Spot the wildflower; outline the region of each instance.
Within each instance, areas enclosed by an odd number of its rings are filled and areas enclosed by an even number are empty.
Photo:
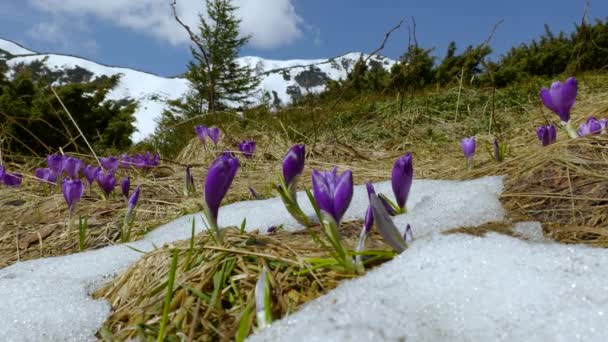
[[[492,155],[494,159],[498,162],[502,162],[504,160],[506,153],[507,147],[506,143],[499,143],[497,139],[495,138],[494,137],[493,144],[493,151]]]
[[[242,153],[245,158],[250,159],[251,159],[256,147],[256,142],[252,140],[248,141],[244,140],[242,142],[237,145],[238,150]]]
[[[407,200],[412,183],[413,177],[413,171],[412,154],[408,152],[397,160],[394,165],[392,172],[392,176],[391,180],[392,184],[392,189],[399,209],[404,213]]]
[[[130,180],[129,176],[126,176],[126,177],[122,179],[120,184],[122,193],[125,198],[129,198],[130,186]]]
[[[210,127],[209,129],[208,127],[207,134],[208,136],[216,146],[217,146],[220,136],[220,132],[219,128],[215,127]]]
[[[110,156],[106,158],[103,157],[99,159],[101,165],[104,169],[114,175],[117,171],[119,163],[118,158],[114,156]]]
[[[570,119],[570,111],[576,100],[577,92],[577,80],[573,77],[569,77],[563,84],[559,81],[553,82],[549,90],[544,87],[541,88],[540,95],[542,101],[545,106],[559,116],[562,122],[567,123]]]
[[[5,186],[14,187],[18,187],[21,185],[22,181],[23,178],[21,174],[17,173],[10,173],[6,171],[0,166],[1,170],[0,171],[0,183],[4,184]]]
[[[591,116],[587,119],[586,123],[581,124],[578,130],[577,129],[577,134],[581,137],[586,135],[595,134],[600,134],[603,128],[605,131],[605,124],[604,122],[604,127],[602,127],[602,123],[596,118],[592,116]]]
[[[63,171],[63,162],[65,158],[65,156],[60,154],[54,154],[50,155],[47,155],[46,159],[48,167],[52,170],[54,174],[60,176]]]
[[[97,174],[101,171],[101,167],[97,166],[97,167],[92,165],[88,165],[83,168],[82,172],[84,176],[88,182],[90,186],[91,187],[96,178]]]
[[[375,223],[378,230],[387,243],[399,254],[407,248],[407,244],[399,232],[382,203],[379,196],[373,195],[369,197]]]
[[[556,127],[550,124],[546,126],[542,125],[537,128],[537,136],[538,138],[541,142],[542,146],[547,146],[554,143],[556,140]]]
[[[78,179],[72,180],[68,179],[64,179],[62,183],[62,190],[64,198],[69,208],[70,212],[70,217],[72,214],[76,203],[80,201],[84,193],[85,185]]]
[[[199,137],[200,141],[204,144],[206,139],[208,136],[208,129],[206,126],[202,125],[199,125],[195,126],[195,132],[198,137]]]
[[[132,214],[138,202],[140,194],[140,187],[138,186],[128,199],[127,208],[127,217],[131,217]]]
[[[373,211],[370,203],[367,209],[364,220],[364,225],[361,231],[356,249],[357,253],[361,253],[365,246],[365,242],[373,226],[374,222]],[[371,196],[375,196],[376,194],[375,190],[371,182],[366,182],[366,187],[368,195],[368,200],[369,198],[371,202]],[[355,263],[358,267],[359,273],[363,273],[364,270],[362,260],[362,256],[359,254],[357,254],[355,258]]]
[[[208,171],[205,181],[204,192],[207,218],[211,227],[216,233],[219,239],[219,230],[217,224],[217,219],[220,205],[222,200],[226,194],[236,174],[239,167],[239,161],[230,153],[224,152],[214,160]]]
[[[75,179],[78,178],[79,172],[83,165],[82,161],[76,158],[70,157],[64,159],[62,165],[62,169],[71,179]]]
[[[305,144],[296,144],[291,147],[286,155],[283,160],[282,168],[283,170],[283,178],[285,183],[289,189],[295,189],[295,185],[298,177],[300,176],[303,171],[305,162]]]
[[[476,143],[474,135],[473,137],[465,138],[462,139],[461,144],[462,150],[467,160],[468,169],[470,170],[472,166],[472,159],[475,153],[476,147]]]
[[[353,193],[353,185],[352,172],[348,170],[339,175],[335,166],[332,171],[321,171],[313,170],[312,179],[314,198],[325,219],[330,220],[338,226],[352,199]]]
[[[116,181],[113,174],[109,172],[106,173],[102,171],[101,171],[97,173],[96,178],[98,184],[105,194],[107,197],[112,192],[116,184]]]
[[[127,154],[123,154],[119,157],[118,161],[119,167],[123,169],[129,169],[132,163],[132,158]]]
[[[49,168],[37,168],[35,171],[35,175],[37,179],[43,182],[50,183],[56,183],[57,177],[57,175]]]
[[[570,124],[570,111],[576,100],[577,92],[577,81],[574,77],[570,77],[563,83],[559,81],[553,82],[550,89],[542,88],[539,94],[544,105],[559,116],[562,123],[571,138],[577,138],[578,136],[577,132]]]

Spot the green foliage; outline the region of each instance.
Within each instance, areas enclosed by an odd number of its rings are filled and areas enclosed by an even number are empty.
[[[458,55],[456,53],[457,48],[456,43],[452,41],[449,45],[445,56],[441,63],[437,67],[435,71],[436,75],[436,79],[439,84],[445,84],[450,83],[462,77],[465,80],[469,80],[481,73],[482,69],[481,63],[483,59],[491,53],[491,49],[487,44],[483,44],[476,46],[469,45],[462,54]]]
[[[434,77],[433,72],[434,57],[430,55],[431,50],[421,48],[416,45],[410,45],[405,54],[401,57],[399,62],[393,65],[391,69],[391,87],[398,92],[402,92],[406,90],[413,91],[411,90],[420,89],[432,83]]]
[[[45,154],[61,148],[67,151],[88,151],[80,147],[85,145],[83,140],[75,137],[79,134],[46,82],[45,78],[34,79],[34,73],[40,70],[36,65],[34,69],[22,67],[12,80],[0,78],[0,123],[0,139],[5,139],[3,147],[12,152],[22,154]],[[130,135],[135,131],[133,113],[137,105],[131,101],[110,101],[106,99],[108,92],[118,83],[118,77],[96,79],[87,83],[72,83],[55,87],[55,91],[68,109],[87,138],[95,148],[103,150],[109,148],[125,149],[131,145]]]

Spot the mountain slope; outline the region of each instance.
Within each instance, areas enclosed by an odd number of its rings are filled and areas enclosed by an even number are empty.
[[[17,66],[39,63],[47,67],[56,77],[56,83],[87,81],[103,76],[121,75],[119,83],[107,96],[112,100],[131,99],[138,102],[138,107],[135,113],[137,131],[132,137],[135,142],[140,141],[155,131],[156,121],[166,106],[166,101],[179,98],[187,92],[190,83],[185,78],[168,78],[137,70],[105,65],[78,57],[56,54],[40,54],[26,49],[15,43],[0,39],[0,61],[4,61],[9,68],[7,74],[10,78]],[[251,101],[256,104],[267,102],[273,106],[284,105],[307,93],[316,93],[324,90],[327,80],[335,80],[344,79],[358,59],[367,56],[360,53],[350,53],[345,55],[329,59],[295,60],[270,60],[257,57],[242,57],[237,61],[242,65],[249,65],[261,78],[261,83]],[[379,63],[388,70],[395,62],[381,56],[372,56],[369,63]],[[79,77],[73,78],[76,73]]]

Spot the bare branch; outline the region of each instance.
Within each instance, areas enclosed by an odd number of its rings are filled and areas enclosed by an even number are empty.
[[[171,6],[173,15],[176,21],[186,30],[189,35],[190,39],[198,48],[203,56],[205,62],[205,66],[209,74],[210,72],[210,59],[207,51],[204,44],[199,36],[193,33],[189,26],[182,21],[177,14],[176,5],[177,0],[173,0],[170,6]]]

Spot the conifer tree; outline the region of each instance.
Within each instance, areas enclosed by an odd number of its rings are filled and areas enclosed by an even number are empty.
[[[239,36],[239,28],[241,20],[235,16],[236,7],[228,0],[206,0],[207,16],[199,15],[200,22],[196,36],[189,32],[195,44],[191,49],[193,60],[189,63],[186,75],[191,84],[190,90],[181,104],[181,111],[188,117],[194,116],[223,109],[229,102],[234,104],[245,105],[249,104],[247,100],[259,84],[259,80],[248,66],[242,66],[238,64],[237,59],[240,49],[249,41],[250,36]]]

